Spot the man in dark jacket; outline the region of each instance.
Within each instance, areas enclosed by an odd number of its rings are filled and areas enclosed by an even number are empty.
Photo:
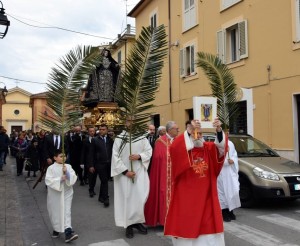
[[[8,135],[5,133],[6,131],[3,126],[0,126],[0,171],[3,171],[3,166],[5,154],[7,153],[7,151],[9,144],[10,141]]]
[[[84,185],[83,174],[83,170],[80,165],[81,163],[82,142],[84,138],[81,131],[81,126],[75,126],[73,132],[72,132],[67,136],[67,140],[69,155],[70,159],[69,160],[72,167],[78,176],[78,177],[80,181],[80,185],[82,186]]]
[[[95,184],[96,184],[97,174],[96,172],[91,173],[90,171],[89,173],[88,161],[91,154],[90,152],[92,144],[94,140],[93,140],[95,136],[95,127],[91,126],[89,127],[88,128],[88,136],[83,140],[81,154],[81,165],[84,165],[84,173],[86,173],[87,172],[89,188],[89,193],[90,197],[92,197],[96,194],[94,190]]]
[[[99,135],[93,139],[90,151],[90,157],[88,163],[89,168],[89,172],[93,173],[96,172],[99,177],[101,182],[100,187],[100,191],[98,200],[103,203],[104,203],[104,207],[108,207],[109,205],[108,186],[108,182],[110,177],[111,161],[112,154],[113,140],[107,135],[108,129],[107,125],[101,124],[99,130]]]
[[[152,124],[151,123],[148,127],[148,132],[146,137],[148,140],[152,148],[153,150],[154,148],[155,142],[157,137],[156,136],[156,130],[154,125]],[[152,156],[150,162],[147,172],[148,170],[148,174],[150,174],[151,167],[152,161]]]

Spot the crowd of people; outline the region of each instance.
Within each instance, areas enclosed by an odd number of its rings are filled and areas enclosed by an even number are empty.
[[[213,122],[216,129],[216,142],[205,142],[200,123],[195,120],[187,122],[185,132],[179,135],[178,125],[173,121],[167,122],[166,126],[161,126],[156,130],[155,126],[150,124],[144,138],[139,139],[133,143],[125,145],[120,153],[121,142],[126,134],[131,122],[127,120],[125,130],[118,136],[104,124],[97,128],[90,126],[85,133],[80,126],[75,126],[65,135],[64,139],[54,130],[47,132],[42,130],[38,133],[28,132],[14,132],[8,137],[4,128],[0,126],[0,171],[5,163],[5,158],[10,147],[10,153],[16,158],[17,176],[23,175],[24,163],[28,178],[32,173],[35,178],[37,170],[47,170],[45,181],[48,188],[48,200],[47,204],[50,218],[53,226],[53,238],[58,237],[59,233],[64,232],[66,237],[65,242],[69,242],[78,238],[71,227],[71,207],[73,192],[72,187],[78,178],[80,186],[88,185],[88,194],[91,198],[96,195],[95,188],[97,177],[99,177],[100,185],[98,200],[106,208],[110,206],[109,197],[108,182],[113,179],[114,185],[114,209],[116,226],[125,227],[125,237],[134,238],[134,228],[142,234],[147,234],[147,228],[159,226],[164,227],[164,235],[172,237],[173,245],[224,245],[223,222],[229,222],[236,219],[233,209],[240,207],[237,154],[233,143],[227,140],[222,130],[220,121],[217,119]],[[65,199],[63,212],[54,208],[62,198]],[[64,163],[71,164],[60,167]],[[67,156],[62,156],[63,151]],[[62,158],[67,159],[63,163]]]

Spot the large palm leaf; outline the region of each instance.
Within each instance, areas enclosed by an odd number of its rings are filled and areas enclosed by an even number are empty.
[[[146,27],[148,28],[143,28],[126,62],[126,66],[121,78],[119,91],[115,96],[116,101],[120,106],[125,118],[129,118],[133,120],[132,126],[126,130],[128,134],[123,137],[120,149],[121,152],[126,143],[131,143],[136,141],[145,135],[145,131],[151,115],[150,109],[155,106],[151,103],[154,101],[156,92],[158,88],[162,72],[163,63],[167,53],[167,47],[165,27],[162,25],[156,28]]]
[[[215,55],[209,54],[202,52],[197,52],[197,66],[201,67],[204,72],[210,81],[210,84],[212,91],[213,96],[217,98],[217,115],[223,124],[223,127],[226,131],[229,127],[229,120],[234,118],[237,114],[238,106],[236,102],[236,98],[237,94],[236,85],[234,81],[234,78],[229,68]]]
[[[63,154],[64,152],[64,136],[71,126],[79,122],[81,115],[79,95],[79,90],[87,79],[87,75],[91,73],[100,62],[101,58],[100,53],[98,48],[90,46],[85,46],[81,47],[79,46],[74,49],[69,51],[51,71],[47,84],[47,106],[53,111],[46,115],[40,115],[40,119],[43,125],[60,133],[62,137]]]

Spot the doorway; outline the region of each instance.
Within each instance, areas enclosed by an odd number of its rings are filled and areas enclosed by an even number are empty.
[[[20,133],[22,131],[23,127],[21,126],[11,126],[11,132],[15,131],[16,132]]]

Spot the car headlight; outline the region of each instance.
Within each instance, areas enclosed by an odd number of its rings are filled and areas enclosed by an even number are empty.
[[[281,180],[280,179],[278,175],[272,172],[266,171],[260,168],[257,167],[253,169],[254,174],[259,177],[265,179],[277,181]]]

